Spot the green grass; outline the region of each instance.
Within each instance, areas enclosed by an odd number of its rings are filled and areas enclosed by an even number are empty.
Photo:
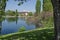
[[[54,40],[54,31],[53,27],[48,28],[48,27],[44,28],[41,28],[28,31],[20,32],[9,34],[0,36],[0,39],[13,40],[13,39],[26,40]]]

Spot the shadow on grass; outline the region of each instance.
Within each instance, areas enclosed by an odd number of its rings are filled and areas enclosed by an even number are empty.
[[[52,28],[48,28],[42,29],[44,28],[41,29],[40,27],[40,29],[28,31],[21,32],[20,34],[20,32],[18,33],[12,34],[8,35],[10,34],[3,36],[5,35],[1,36],[0,35],[0,39],[3,40],[13,40],[14,39],[19,40],[17,39],[22,40],[54,40],[54,29]]]

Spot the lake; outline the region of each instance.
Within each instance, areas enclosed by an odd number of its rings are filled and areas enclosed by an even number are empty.
[[[20,28],[23,26],[26,28],[26,32],[28,30],[32,30],[40,27],[41,26],[38,27],[37,23],[35,23],[32,21],[27,20],[27,17],[7,17],[3,18],[0,18],[0,35],[3,35],[12,33],[19,32]]]

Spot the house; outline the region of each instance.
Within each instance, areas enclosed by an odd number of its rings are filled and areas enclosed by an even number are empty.
[[[19,12],[19,15],[26,16],[30,13],[28,12]]]

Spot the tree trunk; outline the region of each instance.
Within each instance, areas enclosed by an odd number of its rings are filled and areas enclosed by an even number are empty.
[[[54,24],[55,28],[54,26],[55,30],[54,33],[55,31],[55,39],[53,40],[59,40],[60,38],[59,39],[60,35],[60,11],[58,10],[60,10],[59,6],[60,8],[59,1],[60,0],[51,0],[51,1],[53,5],[53,9],[54,15],[53,13],[54,17]]]

